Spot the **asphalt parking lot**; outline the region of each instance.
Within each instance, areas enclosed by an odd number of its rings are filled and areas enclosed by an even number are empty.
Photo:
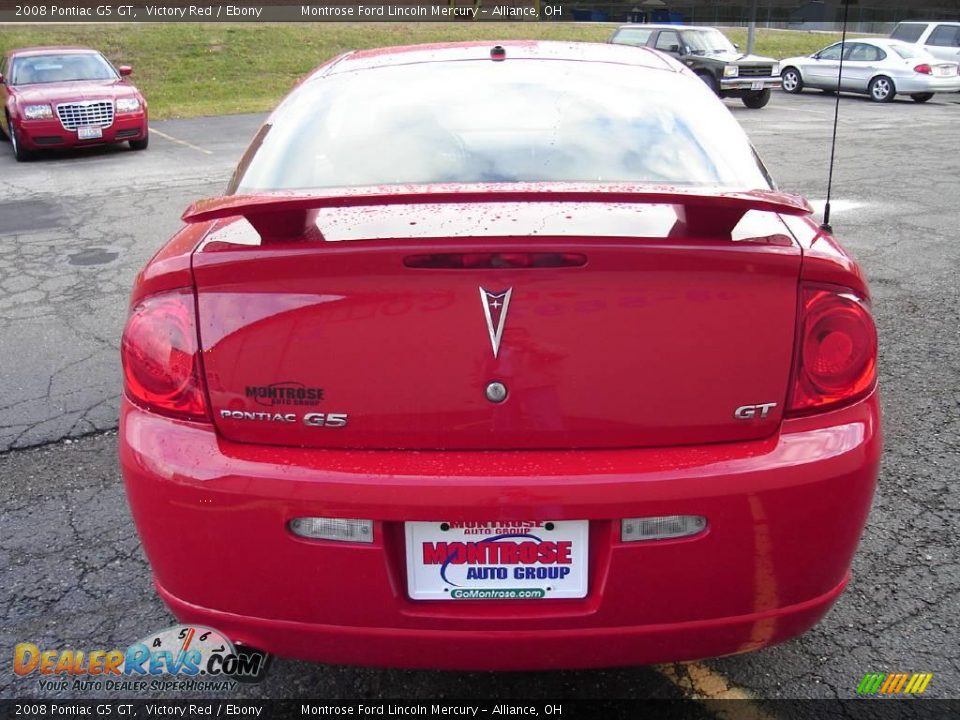
[[[409,672],[323,666],[278,660],[263,684],[239,689],[240,697],[462,698],[697,697],[850,698],[866,672],[932,672],[927,697],[960,696],[960,560],[955,530],[960,524],[960,447],[960,246],[957,242],[960,189],[956,147],[960,94],[919,105],[908,100],[882,106],[854,96],[841,99],[833,225],[838,236],[859,258],[871,280],[880,335],[886,450],[878,494],[848,591],[821,625],[797,640],[757,653],[682,666],[580,672],[509,674]],[[262,116],[237,116],[156,123],[151,148],[143,154],[116,147],[16,164],[8,147],[0,145],[0,472],[5,488],[0,500],[0,651],[9,655],[18,641],[54,648],[119,648],[174,622],[154,593],[123,493],[115,458],[117,399],[120,386],[118,348],[128,291],[136,271],[178,226],[178,216],[192,199],[218,194]],[[821,201],[825,194],[834,99],[818,92],[794,97],[778,93],[764,111],[746,110],[737,100],[728,102],[782,187]],[[18,679],[8,670],[0,672],[0,697],[42,696],[35,678]]]

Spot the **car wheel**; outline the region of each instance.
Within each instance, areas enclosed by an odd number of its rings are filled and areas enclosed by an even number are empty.
[[[715,95],[720,96],[720,90],[719,83],[713,75],[709,73],[702,72],[697,74],[711,90]]]
[[[783,70],[781,74],[782,88],[786,93],[796,94],[802,91],[804,84],[799,72],[796,68],[789,67]]]
[[[878,76],[871,81],[868,87],[868,91],[872,100],[876,102],[888,102],[892,101],[896,93],[895,87],[893,81],[889,78],[885,76]]]
[[[742,102],[747,108],[754,109],[759,109],[765,107],[770,100],[772,93],[771,89],[768,88],[761,91],[747,94],[742,97]]]
[[[149,142],[149,134],[146,134],[143,139],[137,140],[133,140],[129,141],[129,145],[132,150],[139,151],[147,149]]]
[[[32,153],[23,147],[19,139],[17,129],[11,124],[11,133],[10,137],[15,159],[19,162],[23,162],[27,161],[32,157]]]
[[[915,102],[920,103],[924,103],[928,101],[934,97],[934,93],[920,93],[911,95],[911,97]]]

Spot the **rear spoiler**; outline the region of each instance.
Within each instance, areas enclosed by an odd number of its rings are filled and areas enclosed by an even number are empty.
[[[800,195],[764,190],[738,191],[635,184],[508,183],[492,184],[409,185],[331,189],[318,193],[271,192],[245,195],[232,195],[198,201],[188,208],[181,218],[187,223],[198,223],[241,215],[256,229],[264,242],[296,239],[308,232],[316,236],[316,216],[319,209],[401,205],[504,203],[551,203],[662,204],[674,206],[681,224],[687,233],[697,236],[727,238],[746,213],[753,210],[793,215],[806,215],[814,212],[808,202]]]

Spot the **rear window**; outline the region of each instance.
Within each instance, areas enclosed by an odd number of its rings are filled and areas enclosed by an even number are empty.
[[[889,45],[901,58],[908,59],[916,58],[927,54],[911,46],[899,44]]]
[[[943,47],[956,47],[960,46],[960,26],[944,25],[939,25],[934,30],[926,42],[927,45]]]
[[[896,26],[890,38],[892,38],[906,42],[914,43],[918,41],[926,28],[926,24],[908,23],[902,23]]]
[[[605,63],[516,60],[499,63],[476,61],[413,64],[336,74],[304,84],[283,103],[245,156],[231,185],[231,191],[304,190],[329,187],[437,183],[519,182],[643,182],[767,189],[771,186],[738,122],[698,79],[668,71]]]
[[[643,46],[647,44],[652,33],[652,29],[636,28],[622,28],[615,33],[611,41],[612,43],[639,46]]]

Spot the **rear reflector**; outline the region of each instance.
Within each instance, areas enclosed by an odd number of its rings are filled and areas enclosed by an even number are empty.
[[[685,537],[695,535],[703,531],[707,525],[707,519],[702,516],[673,515],[653,517],[623,519],[621,526],[621,541],[626,542],[659,540]]]
[[[407,256],[404,261],[406,267],[429,269],[487,269],[510,268],[580,267],[586,264],[586,256],[578,253],[498,252],[494,253],[442,253]]]
[[[373,543],[373,521],[360,519],[343,519],[316,517],[301,517],[292,519],[289,523],[289,529],[295,534],[303,538],[350,542]]]

